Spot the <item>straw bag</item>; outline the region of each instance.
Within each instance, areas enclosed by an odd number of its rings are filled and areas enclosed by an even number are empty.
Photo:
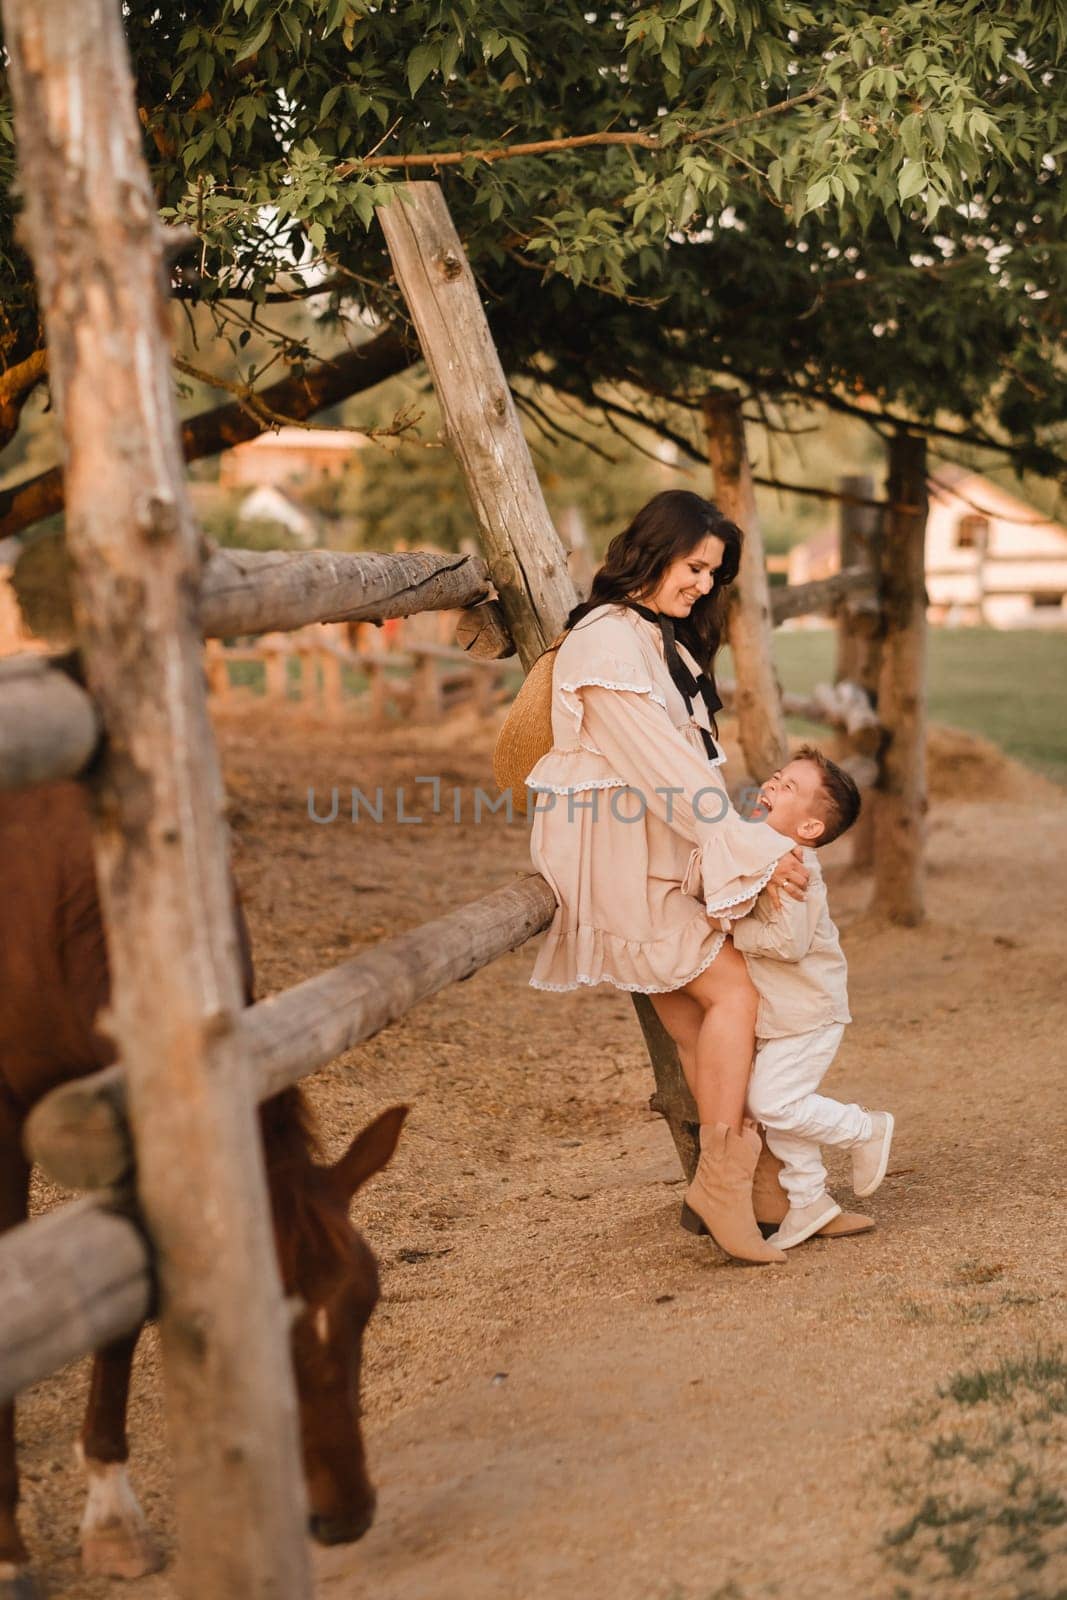
[[[527,812],[528,794],[523,780],[540,759],[553,748],[553,738],[551,710],[553,670],[557,647],[567,635],[565,629],[549,648],[536,659],[512,703],[495,743],[492,762],[495,782],[502,792],[511,789],[513,813],[525,816]]]

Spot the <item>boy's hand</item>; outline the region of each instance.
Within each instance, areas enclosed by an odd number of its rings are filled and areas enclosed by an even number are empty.
[[[780,859],[766,887],[766,892],[775,910],[780,911],[782,903],[780,895],[783,891],[796,900],[804,900],[810,875],[803,862],[801,848],[797,845],[794,849]]]

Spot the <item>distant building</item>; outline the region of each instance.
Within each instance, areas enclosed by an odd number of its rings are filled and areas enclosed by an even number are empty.
[[[1054,626],[1067,624],[1067,527],[1042,517],[1035,509],[995,482],[967,468],[941,464],[932,473],[926,537],[926,577],[929,621],[950,625],[985,624],[997,627]],[[830,575],[839,569],[837,530],[824,529],[790,551],[788,580],[791,585]]]
[[[279,525],[300,542],[309,547],[316,543],[317,535],[316,520],[274,485],[263,484],[256,487],[241,501],[237,514],[238,524],[267,523]]]
[[[298,482],[307,482],[318,477],[339,477],[351,464],[353,455],[367,442],[362,434],[349,430],[284,426],[233,447],[220,455],[219,485],[223,487],[281,487]]]

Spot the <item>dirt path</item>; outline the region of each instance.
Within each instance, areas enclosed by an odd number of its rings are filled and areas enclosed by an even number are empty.
[[[740,1270],[676,1227],[680,1182],[666,1127],[647,1111],[648,1074],[629,997],[606,988],[558,997],[529,989],[530,947],[442,995],[314,1079],[311,1091],[331,1150],[383,1105],[402,1098],[414,1107],[396,1162],[362,1198],[358,1216],[383,1265],[384,1295],[370,1338],[366,1406],[380,1517],[361,1546],[315,1552],[319,1594],[332,1600],[736,1600],[946,1596],[1044,1600],[1066,1588],[1063,1363],[1050,1358],[1062,1333],[1064,973],[1067,954],[1067,813],[1061,791],[947,737],[935,751],[928,925],[915,933],[886,929],[861,915],[868,887],[830,865],[831,899],[846,935],[855,1016],[829,1089],[897,1112],[900,1130],[889,1180],[870,1203],[880,1229],[864,1239],[803,1246],[783,1269]],[[310,975],[357,946],[426,920],[526,869],[525,829],[472,815],[474,785],[489,782],[489,736],[472,722],[403,737],[274,720],[258,708],[222,722],[239,875],[247,893],[264,993]],[[76,1480],[67,1443],[86,1379],[84,1367],[39,1386],[22,1410],[28,1532],[59,1596],[101,1600],[110,1587],[75,1575]],[[148,1339],[132,1418],[137,1474],[153,1522],[171,1538],[154,1343]],[[418,824],[343,821],[350,785],[383,787],[387,819],[400,784]],[[307,817],[307,785],[326,815],[331,785],[341,787],[339,821],[318,826]],[[131,1600],[171,1600],[167,1573],[123,1589]],[[1005,1358],[1018,1365],[941,1397],[955,1374],[995,1368]],[[442,778],[442,814],[415,779]]]

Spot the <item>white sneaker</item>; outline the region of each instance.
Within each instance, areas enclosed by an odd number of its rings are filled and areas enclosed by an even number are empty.
[[[869,1139],[853,1147],[851,1152],[852,1160],[853,1191],[857,1198],[867,1197],[878,1189],[886,1175],[894,1130],[894,1118],[890,1112],[871,1112],[872,1132]]]
[[[825,1192],[814,1201],[802,1207],[791,1207],[777,1231],[766,1241],[781,1249],[788,1249],[810,1238],[841,1213],[841,1207]]]

